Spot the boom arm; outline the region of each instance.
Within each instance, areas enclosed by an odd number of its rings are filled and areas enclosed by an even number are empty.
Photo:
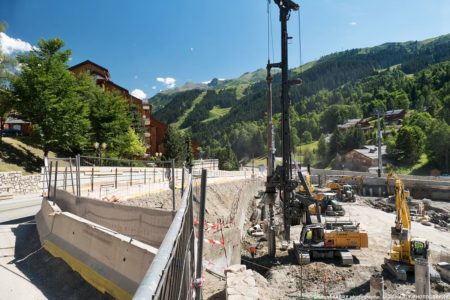
[[[395,227],[397,231],[408,230],[409,232],[411,225],[409,209],[407,203],[407,194],[405,190],[404,185],[402,181],[395,173],[391,172],[387,177],[387,182],[391,179],[395,179],[395,198],[396,216]]]

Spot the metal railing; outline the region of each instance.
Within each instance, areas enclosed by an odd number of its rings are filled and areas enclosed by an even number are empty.
[[[175,216],[171,225],[151,265],[133,298],[134,299],[191,299],[194,293],[193,284],[195,276],[195,262],[194,251],[195,241],[193,221],[192,180],[192,175],[185,170],[185,186],[180,208]]]
[[[74,158],[46,158],[42,173],[42,187],[44,195],[48,195],[50,191],[50,185],[54,188],[62,189],[77,196],[85,196],[100,199],[113,195],[123,199],[145,194],[155,191],[167,190],[182,180],[182,168],[174,168],[174,161],[151,161],[118,159],[83,156],[77,156]]]
[[[176,174],[173,162],[149,162],[153,165],[148,166],[149,161],[138,161],[107,159],[102,159],[100,167],[97,158],[77,156],[76,158],[47,159],[43,170],[44,186],[48,199],[52,199],[58,189],[63,189],[79,197],[101,188],[101,186],[112,182],[116,185],[115,192],[122,186],[135,186],[142,185],[149,179],[151,186],[155,177],[145,177],[146,169],[158,170],[154,174],[170,187],[173,192],[173,207],[174,215],[172,223],[148,270],[135,294],[133,299],[190,299],[195,295],[194,286],[196,276],[194,219],[193,218],[193,178],[192,171],[185,168],[180,168],[178,174],[181,187],[181,200],[175,212],[175,197],[180,198],[175,192],[176,188]],[[120,171],[125,178],[120,179]]]

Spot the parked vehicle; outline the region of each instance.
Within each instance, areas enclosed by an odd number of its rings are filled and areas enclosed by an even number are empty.
[[[5,137],[22,136],[22,134],[21,130],[12,128],[7,129],[1,130],[0,131],[0,135]]]

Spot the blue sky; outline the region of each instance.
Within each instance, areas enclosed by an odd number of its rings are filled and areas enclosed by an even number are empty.
[[[148,96],[172,86],[179,86],[187,81],[202,82],[214,77],[230,79],[265,66],[267,59],[267,0],[175,0],[171,1],[137,0],[130,1],[108,0],[82,0],[72,1],[50,0],[0,0],[0,20],[6,21],[8,25],[6,34],[10,37],[35,45],[40,38],[60,37],[73,52],[71,65],[89,59],[109,69],[113,81],[131,91],[139,88]],[[350,0],[298,0],[301,7],[302,62],[306,63],[329,53],[354,48],[373,46],[386,42],[419,40],[450,33],[450,0],[384,0],[372,1]],[[298,66],[300,62],[298,35],[298,15],[294,12],[289,25],[290,35],[294,37],[290,46],[290,67]],[[275,62],[279,60],[279,35],[278,10],[272,0],[271,8],[273,29]]]

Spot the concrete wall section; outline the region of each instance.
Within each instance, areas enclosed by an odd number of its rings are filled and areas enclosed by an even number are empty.
[[[450,180],[441,178],[426,176],[416,176],[400,175],[400,177],[404,183],[405,187],[410,190],[411,196],[418,199],[425,198],[435,200],[450,201]],[[387,188],[386,179],[386,174],[383,174],[381,178],[379,178],[374,174],[359,172],[328,170],[312,169],[313,177],[320,176],[320,180],[323,186],[328,181],[344,176],[363,176],[363,182],[361,192],[364,196],[377,196],[381,197],[386,195]],[[394,180],[391,180],[388,193],[392,195],[394,192]],[[315,183],[316,179],[311,181]]]
[[[131,237],[154,247],[160,246],[170,226],[173,218],[173,212],[165,210],[136,207],[107,202],[83,197],[78,198],[62,190],[57,190],[55,202],[61,209],[118,232]]]
[[[118,299],[130,299],[140,283],[158,250],[155,248],[94,223],[68,212],[62,212],[58,205],[44,199],[40,211],[36,216],[37,226],[42,245],[53,255],[60,257],[92,285],[103,292],[107,292]]]

